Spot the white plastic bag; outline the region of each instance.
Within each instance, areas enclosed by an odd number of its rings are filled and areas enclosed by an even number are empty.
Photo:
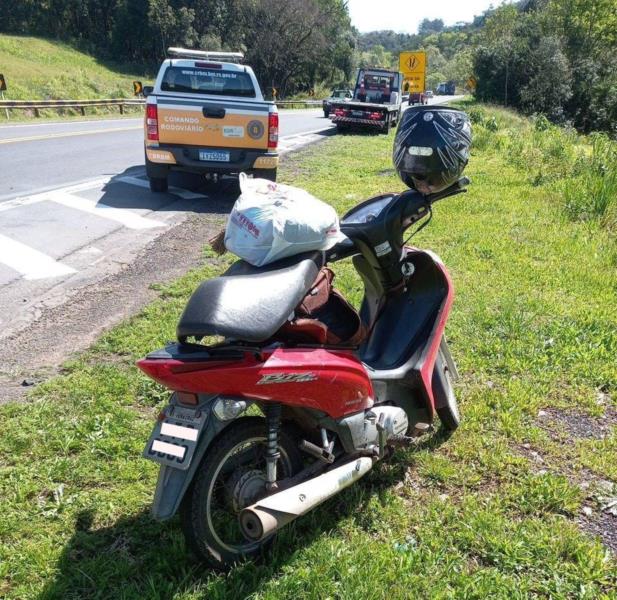
[[[261,179],[249,179],[246,174],[240,173],[241,194],[235,203],[228,220],[225,235],[225,245],[228,250],[255,266],[261,266],[289,256],[308,251],[329,249],[344,237],[340,232],[338,217],[333,208],[302,189]]]

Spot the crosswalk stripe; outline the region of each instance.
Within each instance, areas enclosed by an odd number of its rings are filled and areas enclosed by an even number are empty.
[[[202,199],[206,196],[187,190],[175,187],[169,187],[169,193],[173,194],[187,200],[198,199]],[[124,176],[112,180],[115,182],[122,182],[149,189],[149,182],[143,179],[131,176]]]
[[[54,193],[60,191],[73,194],[79,192],[105,186],[110,181],[110,177],[106,177],[87,181],[62,188],[59,190],[46,191],[28,196],[20,197],[0,203],[0,212],[14,209],[20,207],[29,205],[48,200],[50,193]]]
[[[0,262],[23,275],[25,279],[30,280],[41,279],[73,274],[76,270],[57,261],[51,257],[26,245],[0,234]]]
[[[62,190],[48,193],[47,200],[55,202],[71,208],[85,212],[107,219],[114,220],[131,229],[147,229],[166,226],[166,223],[152,219],[147,218],[135,213],[130,210],[113,207],[93,200],[73,195]]]

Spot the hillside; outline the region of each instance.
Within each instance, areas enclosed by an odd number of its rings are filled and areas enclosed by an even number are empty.
[[[18,36],[0,34],[0,71],[5,77],[8,88],[4,98],[16,100],[45,99],[83,99],[128,97],[132,95],[132,81],[136,79],[148,80],[147,76],[138,74],[120,65],[104,64],[88,54],[80,52],[61,42],[32,37]]]

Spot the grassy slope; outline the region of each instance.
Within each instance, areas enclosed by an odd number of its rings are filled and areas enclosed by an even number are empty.
[[[38,388],[31,404],[0,407],[0,489],[3,517],[0,521],[0,597],[30,598],[116,598],[381,598],[438,597],[503,598],[544,597],[615,598],[616,564],[599,542],[581,531],[578,521],[593,523],[601,513],[599,478],[617,481],[617,435],[613,426],[604,437],[571,437],[562,418],[575,414],[577,423],[595,424],[594,416],[615,415],[617,330],[617,281],[607,232],[593,223],[573,223],[562,217],[560,198],[553,183],[531,185],[533,174],[516,167],[508,153],[494,150],[503,132],[476,129],[489,140],[474,152],[468,171],[474,182],[468,194],[451,199],[436,207],[434,221],[415,242],[438,251],[450,269],[458,292],[448,334],[463,377],[458,388],[465,423],[450,440],[436,434],[414,451],[399,452],[395,463],[381,465],[363,481],[282,532],[266,564],[238,566],[227,577],[204,571],[186,555],[177,523],[154,524],[146,514],[155,481],[155,467],[139,456],[165,393],[135,371],[133,360],[174,337],[175,322],[187,297],[201,279],[223,269],[225,260],[208,259],[203,268],[162,289],[160,299],[138,316],[105,335],[92,350],[69,365],[64,375]],[[334,204],[342,212],[370,194],[403,188],[391,170],[392,137],[339,136],[288,160],[282,176]],[[348,265],[339,265],[337,284],[357,301],[361,292]],[[581,506],[593,508],[591,520],[582,518]]]
[[[144,80],[144,76],[121,71],[120,67],[113,67],[103,64],[90,55],[80,52],[61,42],[31,37],[16,36],[0,34],[0,66],[7,81],[8,89],[5,93],[6,99],[20,100],[43,99],[83,99],[131,97],[133,92],[132,81],[136,79]]]

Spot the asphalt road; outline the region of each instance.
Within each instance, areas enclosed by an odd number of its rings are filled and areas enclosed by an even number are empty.
[[[141,118],[13,125],[0,127],[0,202],[20,196],[54,188],[92,178],[115,175],[132,166],[143,165],[143,139]],[[331,127],[330,121],[323,118],[322,110],[304,110],[300,111],[280,111],[280,134],[282,138]]]

